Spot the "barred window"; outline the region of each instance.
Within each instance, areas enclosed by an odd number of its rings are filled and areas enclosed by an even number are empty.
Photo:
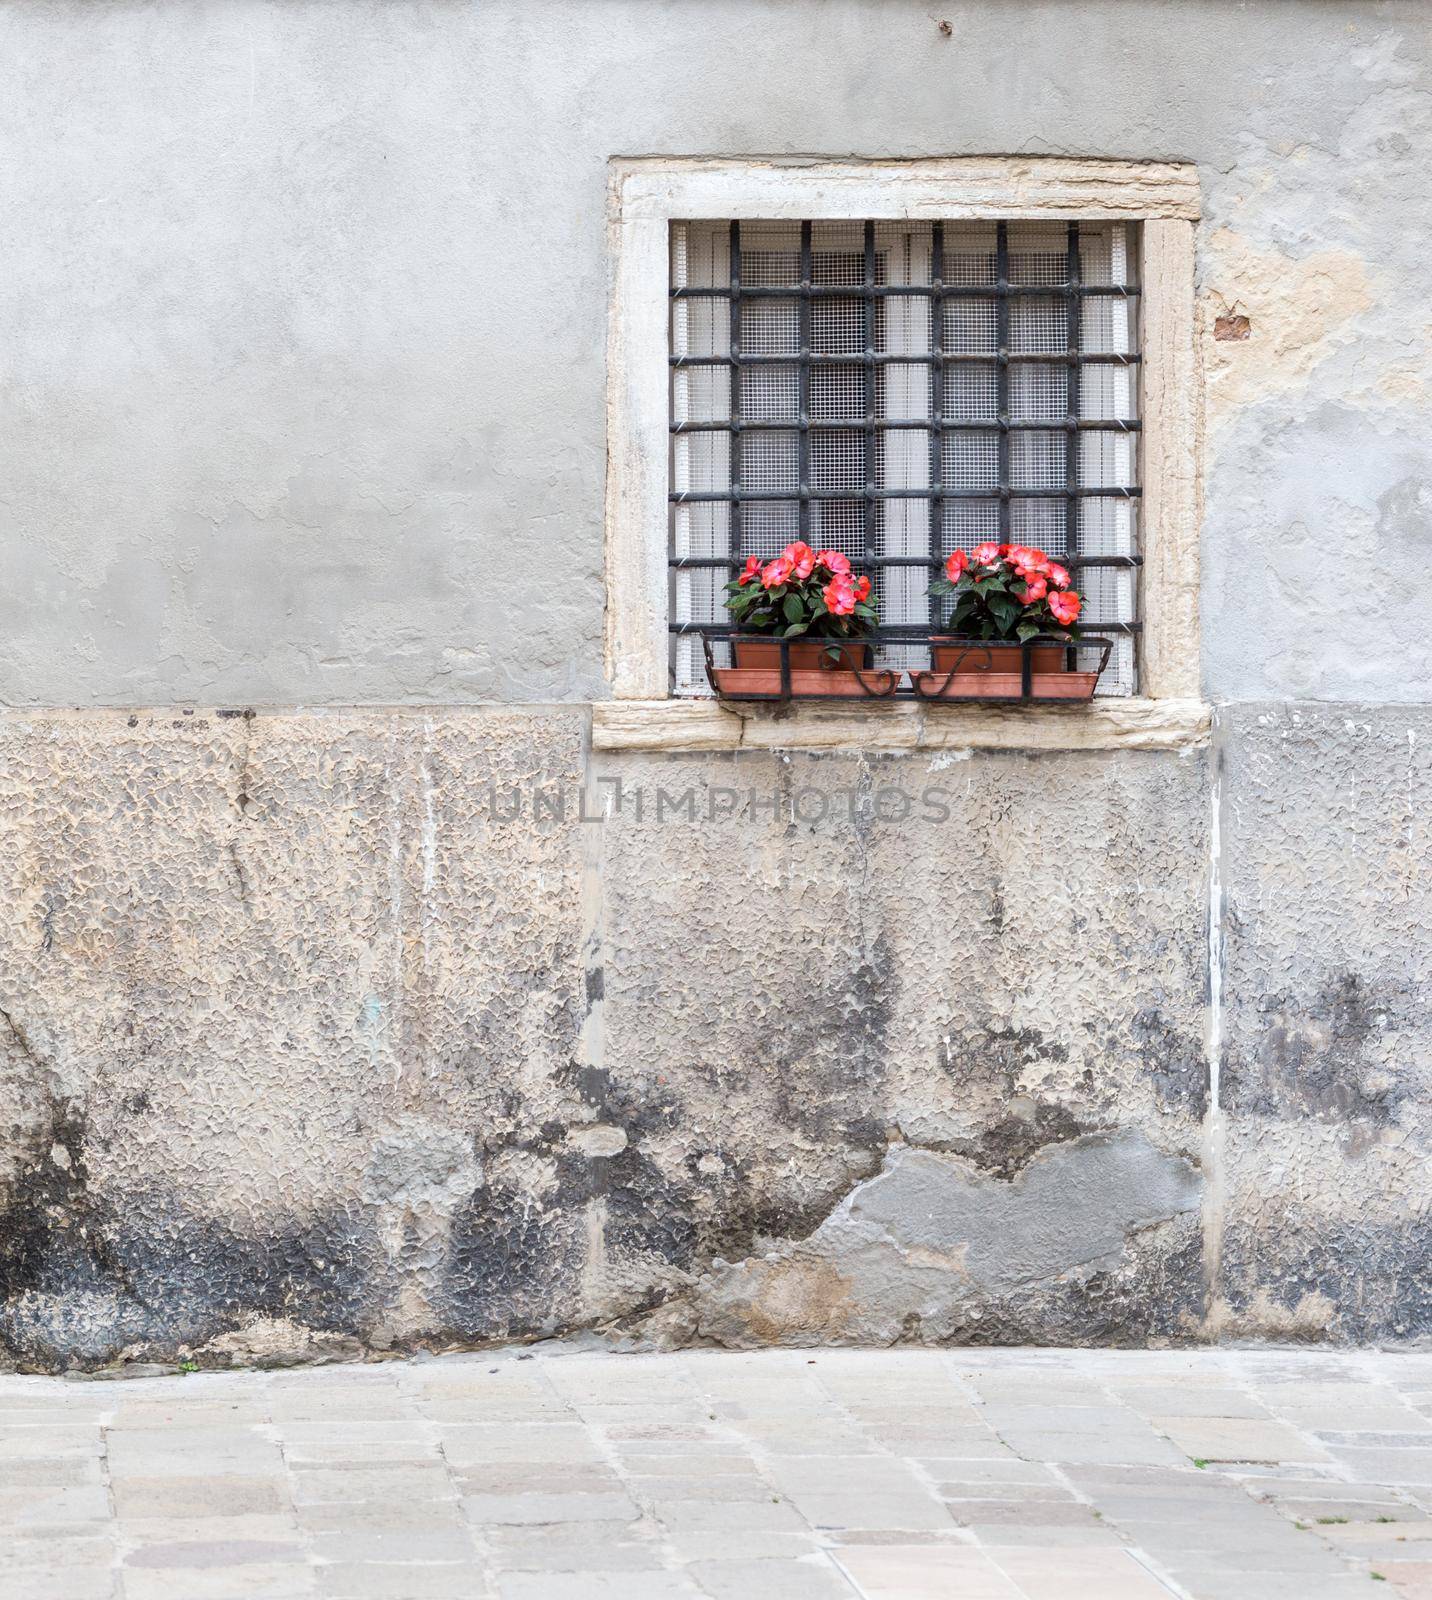
[[[676,692],[708,693],[697,629],[725,623],[722,587],[748,555],[773,556],[794,539],[842,551],[873,578],[881,615],[881,665],[924,667],[929,652],[917,639],[941,628],[950,604],[927,596],[930,581],[953,550],[990,542],[1036,545],[1070,568],[1086,603],[1080,628],[1114,642],[1099,693],[1131,695],[1137,684],[1138,565],[1136,226],[1125,222],[675,222],[671,250],[671,624]]]

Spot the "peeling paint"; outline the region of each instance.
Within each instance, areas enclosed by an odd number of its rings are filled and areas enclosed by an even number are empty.
[[[1221,421],[1273,396],[1305,387],[1318,364],[1355,338],[1357,318],[1375,302],[1365,262],[1350,253],[1324,250],[1299,257],[1259,247],[1227,227],[1214,228],[1206,238],[1204,276],[1214,321],[1229,329],[1241,323],[1239,331],[1215,332],[1215,348],[1205,356],[1209,422],[1214,450]]]
[[[972,1337],[1022,1338],[1019,1292],[1042,1285],[1053,1299],[1091,1277],[1117,1278],[1140,1249],[1139,1237],[1197,1212],[1200,1183],[1188,1160],[1159,1152],[1138,1132],[1079,1138],[1041,1150],[1013,1179],[992,1178],[958,1157],[901,1146],[892,1149],[878,1175],[858,1185],[806,1240],[780,1244],[739,1264],[718,1264],[696,1281],[682,1308],[698,1337],[726,1345],[933,1342]],[[674,1314],[669,1307],[658,1326],[669,1326]],[[1148,1313],[1129,1307],[1137,1320]]]

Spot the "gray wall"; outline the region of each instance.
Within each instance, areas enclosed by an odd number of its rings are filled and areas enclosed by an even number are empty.
[[[1420,600],[1410,591],[1384,609],[1377,579],[1327,582],[1323,544],[1350,538],[1396,566],[1428,541],[1425,264],[1432,252],[1425,195],[1431,34],[1424,5],[1198,1],[1012,4],[655,0],[145,4],[12,2],[0,8],[6,227],[0,240],[0,338],[6,365],[0,699],[17,705],[462,703],[600,698],[605,164],[611,154],[813,152],[883,156],[1024,151],[1196,160],[1206,188],[1200,285],[1211,306],[1238,302],[1254,320],[1248,344],[1213,347],[1206,610],[1208,690],[1217,697],[1420,698],[1429,672]],[[1373,605],[1394,641],[1369,637],[1359,613]]]
[[[44,4],[0,3],[5,148],[0,325],[5,371],[0,546],[0,1349],[23,1365],[298,1356],[603,1327],[662,1341],[1026,1340],[1124,1343],[1253,1335],[1377,1341],[1426,1335],[1432,1035],[1424,1018],[1432,729],[1427,700],[1429,89],[1427,10],[1417,3],[612,3]],[[1187,751],[620,755],[592,751],[590,702],[606,695],[601,655],[606,163],[611,154],[803,152],[881,156],[1016,150],[1196,160],[1205,190],[1198,259],[1208,420],[1202,653],[1214,735]],[[573,808],[620,782],[630,801],[602,822]],[[757,799],[755,812],[702,821],[718,789]],[[697,816],[655,814],[656,790],[693,798]],[[913,796],[910,816],[875,815],[880,791]],[[1214,339],[1215,318],[1238,313],[1250,337]]]

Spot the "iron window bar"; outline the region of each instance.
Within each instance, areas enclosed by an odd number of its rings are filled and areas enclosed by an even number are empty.
[[[944,224],[937,221],[931,226],[931,262],[932,294],[930,304],[930,347],[933,364],[930,370],[930,408],[929,457],[930,499],[928,523],[928,542],[932,565],[931,578],[940,576],[945,556],[945,524],[944,445],[947,432],[945,425],[945,383],[949,369],[941,364],[945,353]],[[939,596],[926,592],[926,611],[930,628],[937,628],[940,618]],[[996,427],[1008,419],[1002,417],[995,422]]]
[[[794,490],[732,490],[670,491],[669,498],[673,504],[723,504],[728,503],[833,501],[846,503],[863,500],[929,500],[929,488],[873,488],[868,485],[863,489],[820,490],[808,487],[799,493]],[[1004,501],[1028,499],[1054,501],[1070,497],[1089,498],[1136,499],[1142,495],[1140,486],[1094,486],[1017,488],[1002,484],[992,489],[942,489],[943,498],[950,499]],[[1005,536],[998,542],[1008,544],[1010,540]]]
[[[865,492],[862,498],[862,542],[864,561],[867,567],[878,553],[877,532],[877,503],[874,494],[878,466],[875,435],[867,430],[862,437],[862,479]],[[873,357],[877,338],[876,318],[880,303],[875,296],[876,268],[875,226],[873,220],[866,220],[862,232],[862,275],[863,279],[862,326],[864,353]],[[877,403],[878,373],[873,360],[866,360],[862,370],[862,407],[865,414],[874,415]]]
[[[797,479],[799,494],[799,537],[807,541],[810,529],[811,472],[810,435],[811,393],[811,367],[808,359],[801,359],[798,368],[798,390]],[[808,357],[812,347],[811,289],[813,273],[812,225],[809,220],[800,223],[799,266],[803,294],[799,301],[798,338],[800,357]]]
[[[1009,359],[1010,333],[1010,301],[1006,291],[1009,281],[1008,224],[1000,221],[996,226],[996,285],[1000,292],[995,300],[996,338],[997,353],[995,371],[997,416],[1003,420],[1011,415]],[[1011,506],[1009,488],[1012,481],[1010,435],[1005,427],[997,433],[998,507],[999,542],[1006,545],[1011,539]]]
[[[870,645],[878,649],[881,644],[928,644],[933,637],[943,642],[947,634],[938,629],[932,630],[926,625],[885,624],[874,632],[856,637],[848,641],[812,639],[808,636],[787,640],[773,634],[753,634],[736,624],[697,622],[672,622],[668,631],[677,636],[709,635],[718,638],[738,637],[784,644],[849,642]],[[1136,621],[1098,622],[1085,623],[1081,617],[1078,625],[1081,635],[1108,634],[1123,637],[1134,636],[1142,632],[1142,624]],[[975,641],[986,647],[1007,645],[1016,649],[1019,642],[994,639]]]
[[[730,486],[734,494],[739,492],[741,482],[742,458],[740,433],[742,401],[741,367],[743,359],[741,332],[741,289],[742,285],[740,223],[732,220],[729,233],[730,309],[729,325],[730,397],[729,410],[732,427],[729,442]],[[741,552],[743,531],[740,500],[735,498],[729,505],[729,544],[733,554]]]
[[[869,431],[993,432],[1002,430],[1056,433],[1072,431],[1140,432],[1142,423],[1136,419],[1105,419],[1062,416],[1045,420],[997,420],[905,419],[862,416],[837,419],[808,418],[804,425],[811,431]],[[799,423],[794,417],[789,420],[745,420],[737,422],[727,419],[672,423],[669,430],[673,435],[709,432],[795,432]]]
[[[808,284],[803,281],[784,286],[744,286],[738,291],[726,286],[684,286],[671,289],[671,298],[679,300],[726,298],[737,292],[744,298],[771,298],[793,300],[801,297],[814,298],[928,298],[935,292],[946,298],[994,299],[1000,296],[1060,298],[1066,297],[1134,299],[1141,295],[1139,286],[1082,285],[1079,281],[1042,283],[1026,285],[1007,283],[1002,290],[997,284],[975,285],[942,283],[937,279],[926,285],[873,284],[868,289],[862,284]]]
[[[859,366],[867,364],[913,366],[944,364],[996,365],[1000,364],[1031,363],[1048,366],[1075,365],[1135,366],[1141,363],[1141,353],[1135,352],[1007,351],[920,353],[872,351],[785,353],[742,353],[715,355],[673,355],[668,358],[670,366],[676,369],[703,367],[739,367],[769,365],[791,367],[803,362],[813,366],[832,365]]]
[[[1134,555],[1091,555],[1064,553],[1051,555],[1050,559],[1066,567],[1111,568],[1136,568],[1142,565],[1142,557]],[[672,570],[720,569],[737,570],[744,566],[746,559],[738,555],[726,556],[681,556],[671,558],[668,564]],[[932,577],[937,576],[943,563],[928,556],[874,556],[866,564],[875,569],[892,568],[923,568],[929,570]]]

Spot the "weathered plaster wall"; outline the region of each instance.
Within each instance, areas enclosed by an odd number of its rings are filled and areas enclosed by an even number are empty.
[[[1128,1342],[1248,1335],[1384,1340],[1427,1333],[1426,853],[1432,719],[1425,710],[1269,705],[1223,709],[1209,749],[1048,754],[593,756],[585,712],[569,709],[302,713],[9,713],[0,727],[0,1180],[0,1346],[22,1364],[305,1354],[610,1327],[644,1338],[728,1343],[926,1340]]]
[[[1231,1331],[1289,1332],[1358,1340],[1425,1336],[1432,1328],[1428,1170],[1432,1151],[1432,1097],[1426,997],[1432,965],[1427,813],[1432,790],[1432,715],[1427,707],[1291,706],[1273,703],[1227,710],[1222,719],[1220,819],[1224,946],[1221,1098],[1227,1119],[1219,1168],[1227,1199],[1213,1323]]]
[[[376,1346],[421,1336],[483,1339],[614,1321],[654,1337],[722,1339],[1140,1338],[1188,1335],[1203,1313],[1200,1231],[1206,752],[884,759],[746,754],[694,761],[584,756],[584,714],[554,711],[296,716],[35,715],[0,724],[0,893],[4,898],[0,1255],[0,1340],[24,1362],[102,1361],[125,1349],[171,1355],[273,1319]]]
[[[1432,79],[1425,60],[1432,22],[1425,9],[1407,26],[1359,35],[1351,18],[1340,18],[1348,44],[1335,78],[1320,80],[1339,105],[1335,123],[1317,134],[1272,126],[1255,104],[1240,123],[1236,159],[1208,167],[1198,277],[1209,329],[1221,315],[1248,318],[1247,338],[1206,341],[1208,436],[1203,614],[1206,682],[1217,698],[1425,702],[1432,693],[1432,658],[1420,584],[1387,584],[1382,574],[1420,571],[1432,542],[1432,324],[1425,281],[1432,227],[1425,177],[1432,140]]]
[[[5,228],[0,234],[0,551],[0,1181],[0,1348],[25,1364],[338,1351],[601,1326],[666,1341],[1148,1340],[1268,1334],[1367,1340],[1427,1335],[1425,882],[1429,668],[1421,577],[1427,543],[1429,26],[1422,4],[992,3],[570,0],[110,5],[0,2]],[[606,161],[614,154],[812,152],[881,156],[1014,150],[1195,160],[1204,184],[1198,282],[1208,414],[1203,681],[1219,708],[1211,747],[1178,752],[594,755],[587,702],[601,698]]]
[[[7,375],[0,439],[6,579],[0,587],[0,701],[19,705],[457,703],[601,697],[606,161],[615,154],[812,152],[885,156],[1028,151],[1197,161],[1206,186],[1200,285],[1209,312],[1234,306],[1252,322],[1248,341],[1211,344],[1211,452],[1206,551],[1207,680],[1214,694],[1416,699],[1427,687],[1412,598],[1383,613],[1398,644],[1364,638],[1344,595],[1321,582],[1321,543],[1356,537],[1396,565],[1425,544],[1429,67],[1432,33],[1421,1],[1308,0],[1233,7],[1220,0],[980,0],[679,0],[339,0],[223,0],[204,6],[10,0],[0,6],[0,132],[6,147],[0,251],[0,339]]]

